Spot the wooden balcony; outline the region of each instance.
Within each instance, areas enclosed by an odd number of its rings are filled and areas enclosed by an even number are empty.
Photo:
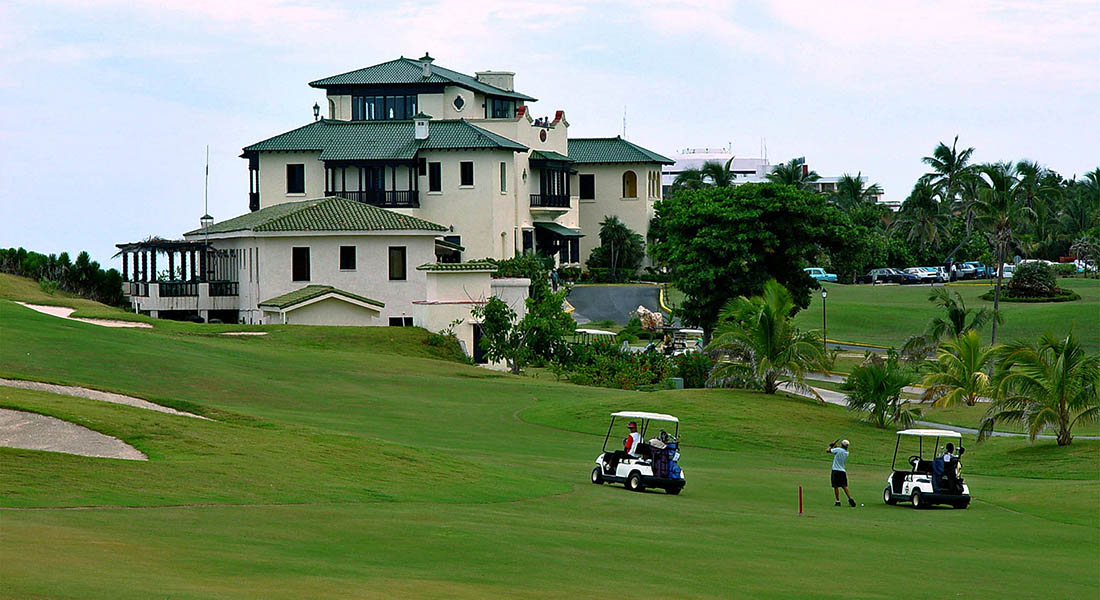
[[[563,194],[530,194],[530,208],[562,208],[566,209],[570,208],[570,196]]]
[[[363,190],[359,191],[325,191],[326,197],[341,197],[350,200],[384,208],[419,208],[419,196],[417,190],[402,190],[398,191],[388,190]]]

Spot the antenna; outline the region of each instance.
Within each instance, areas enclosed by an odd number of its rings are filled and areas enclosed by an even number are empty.
[[[626,106],[624,103],[623,114],[622,136],[625,140],[626,138]]]
[[[207,215],[209,214],[208,205],[208,192],[209,170],[209,144],[206,147],[206,162],[205,167],[204,190],[204,214]]]

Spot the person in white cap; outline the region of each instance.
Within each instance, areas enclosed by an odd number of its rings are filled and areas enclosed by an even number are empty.
[[[845,467],[849,453],[848,449],[849,445],[849,441],[845,439],[840,442],[840,448],[836,447],[836,443],[830,444],[825,453],[833,454],[833,460],[831,474],[831,484],[834,490],[835,502],[834,506],[841,506],[839,495],[839,490],[843,489],[848,499],[849,506],[855,507],[856,503],[849,493],[848,485]]]

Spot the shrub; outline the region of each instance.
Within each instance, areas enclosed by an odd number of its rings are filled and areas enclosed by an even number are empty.
[[[1057,277],[1072,277],[1077,275],[1077,268],[1075,264],[1071,263],[1060,263],[1052,267],[1054,272]]]
[[[1027,262],[1018,265],[1007,287],[1016,297],[1051,297],[1057,295],[1057,286],[1054,272],[1050,265],[1043,262]]]
[[[663,384],[673,372],[673,364],[668,358],[657,352],[635,353],[621,350],[616,341],[600,339],[588,344],[577,344],[572,347],[568,361],[554,366],[555,373],[575,384],[632,390],[645,385]]]
[[[683,379],[685,388],[704,388],[715,363],[714,359],[702,352],[693,353],[687,353],[676,356],[672,359],[675,376]]]

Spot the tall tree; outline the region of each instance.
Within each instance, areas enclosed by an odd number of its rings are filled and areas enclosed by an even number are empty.
[[[980,425],[979,439],[984,439],[993,429],[997,420],[1019,421],[1027,427],[1029,437],[1032,441],[1044,427],[1055,429],[1058,446],[1070,445],[1072,441],[1072,428],[1078,423],[1100,420],[1100,354],[1087,354],[1073,334],[1059,340],[1048,332],[1037,343],[1022,341],[1007,345],[1000,351],[1001,359],[996,380],[998,397],[990,406]]]
[[[766,179],[770,182],[786,185],[791,185],[800,189],[812,191],[814,188],[813,183],[820,179],[819,174],[812,170],[806,169],[805,164],[797,159],[791,159],[790,161],[777,165],[766,175]]]
[[[670,194],[682,190],[693,190],[708,187],[731,187],[737,174],[731,172],[732,158],[724,164],[718,161],[707,161],[698,169],[686,169],[677,175],[670,188]]]
[[[971,147],[959,151],[957,147],[958,136],[956,135],[950,148],[941,141],[934,150],[932,156],[926,156],[921,161],[930,166],[932,171],[924,176],[937,190],[946,202],[953,204],[958,198],[962,181],[971,175],[973,168],[968,164],[975,148]]]
[[[890,227],[904,234],[907,241],[917,241],[921,250],[939,247],[944,238],[951,219],[948,207],[944,206],[937,197],[936,187],[925,181],[918,181]]]
[[[586,265],[599,279],[616,282],[633,277],[645,257],[645,243],[641,235],[634,232],[621,222],[617,216],[606,216],[601,223],[599,234],[601,245],[592,251]]]
[[[679,312],[683,322],[701,326],[710,334],[722,306],[732,297],[758,295],[768,279],[776,279],[788,288],[798,306],[808,306],[810,291],[816,284],[801,270],[815,260],[822,248],[833,249],[849,243],[845,230],[837,224],[844,222],[843,215],[820,195],[786,186],[770,184],[748,184],[735,187],[685,191],[655,202],[656,217],[652,225],[655,241],[651,247],[653,258],[670,268],[671,281],[687,296]]]
[[[865,185],[863,180],[862,173],[858,172],[855,176],[845,173],[838,179],[835,192],[831,195],[831,199],[838,207],[847,212],[862,206],[873,205],[877,202],[877,197],[883,193],[881,186],[876,183]]]
[[[768,394],[774,394],[784,382],[799,390],[812,390],[803,382],[806,372],[825,367],[820,335],[815,331],[803,332],[794,327],[792,317],[796,307],[789,291],[775,280],[770,280],[763,286],[762,295],[749,298],[742,296],[728,302],[722,310],[713,340],[707,350],[725,355],[727,360],[719,362],[712,372],[710,380],[719,384],[760,389]]]
[[[1016,234],[1020,226],[1035,213],[1021,203],[1020,181],[1015,168],[1011,163],[984,164],[979,168],[982,179],[978,199],[975,205],[976,221],[988,237],[995,259],[996,277],[994,295],[994,312],[999,314],[999,303],[1003,280],[1003,266],[1011,249],[1017,242]],[[991,344],[996,344],[997,319],[992,324]]]

